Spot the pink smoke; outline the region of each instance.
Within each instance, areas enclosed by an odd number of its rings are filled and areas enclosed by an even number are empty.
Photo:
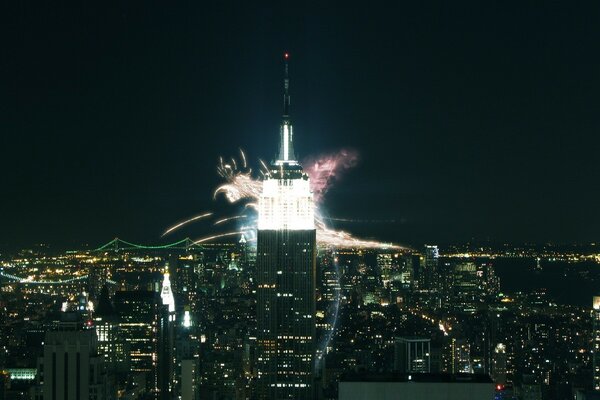
[[[358,153],[350,149],[344,149],[332,154],[323,154],[315,158],[311,157],[302,162],[305,172],[309,175],[315,203],[320,203],[334,180],[340,179],[340,178],[346,170],[355,166],[358,160]]]

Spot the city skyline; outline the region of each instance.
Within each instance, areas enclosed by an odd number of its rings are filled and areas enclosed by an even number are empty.
[[[479,240],[522,242],[596,242],[599,218],[593,210],[600,193],[594,182],[599,170],[592,150],[598,146],[596,105],[598,52],[592,51],[600,30],[587,15],[593,15],[598,5],[581,5],[566,12],[558,5],[545,5],[542,10],[523,4],[517,13],[507,7],[480,4],[476,6],[381,8],[362,16],[356,8],[294,6],[287,8],[228,9],[224,6],[182,9],[162,14],[160,7],[106,9],[43,7],[35,12],[31,6],[11,6],[12,23],[2,25],[8,55],[2,67],[7,80],[2,166],[7,190],[0,203],[4,219],[11,228],[0,233],[0,243],[11,247],[41,242],[62,246],[103,243],[116,236],[139,243],[157,243],[166,226],[204,209],[217,207],[208,193],[220,182],[214,168],[220,155],[236,154],[241,147],[251,159],[271,159],[275,153],[268,146],[277,136],[278,86],[272,77],[281,75],[276,63],[283,51],[289,51],[297,64],[296,125],[306,139],[295,149],[302,159],[347,149],[357,152],[357,161],[327,194],[327,211],[335,218],[370,222],[336,222],[337,227],[364,237],[412,245]],[[181,237],[205,234],[196,225]]]
[[[0,40],[6,39],[0,69],[5,83],[0,104],[0,166],[5,190],[0,199],[0,369],[0,400],[271,400],[389,400],[426,398],[432,400],[600,400],[600,215],[594,211],[600,199],[598,177],[600,62],[600,4],[453,4],[284,4],[275,5],[203,3],[174,6],[130,3],[10,4],[0,14]]]

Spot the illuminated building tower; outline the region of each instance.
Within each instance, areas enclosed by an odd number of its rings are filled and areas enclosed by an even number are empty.
[[[118,317],[110,301],[108,288],[105,284],[101,291],[99,300],[94,315],[94,328],[96,332],[98,345],[98,354],[104,358],[105,363],[109,369],[119,372],[126,372],[129,368],[129,363],[120,332]]]
[[[475,311],[478,302],[481,297],[479,286],[480,280],[477,273],[477,265],[473,262],[458,262],[454,267],[454,275],[453,279],[454,285],[454,296],[453,300],[455,309],[465,312],[471,312]]]
[[[174,356],[174,335],[175,313],[175,299],[171,288],[170,275],[167,269],[164,271],[161,296],[163,306],[160,318],[160,324],[161,328],[159,337],[160,345],[158,356],[159,381],[160,399],[168,399],[172,398],[174,378],[174,367],[175,363]]]
[[[199,336],[196,322],[192,317],[190,306],[184,306],[183,318],[177,322],[178,326],[176,338],[176,369],[175,376],[179,378],[176,381],[176,397],[182,400],[197,400],[199,393],[198,389],[199,356],[200,346],[201,340]]]
[[[285,58],[284,107],[280,146],[278,158],[273,162],[263,184],[258,207],[257,256],[256,264],[257,300],[257,396],[263,399],[312,399],[314,391],[313,385],[315,344],[315,310],[316,240],[313,201],[308,178],[295,158],[293,147],[293,132],[289,112],[290,105],[287,52]]]
[[[600,391],[600,296],[593,296],[593,330],[592,341],[593,363],[593,389],[596,391]]]
[[[162,305],[159,293],[152,291],[121,291],[115,293],[115,309],[120,318],[119,327],[125,343],[129,356],[132,374],[137,375],[133,378],[144,380],[146,391],[154,393],[158,392],[158,359],[161,312]]]
[[[237,250],[239,262],[241,266],[242,269],[246,269],[248,265],[248,244],[246,239],[244,235],[242,234],[239,241],[238,240]]]
[[[503,343],[498,343],[495,348],[492,360],[492,373],[491,375],[495,383],[500,384],[505,384],[507,379],[507,360],[506,347]]]
[[[445,372],[456,373],[473,373],[471,362],[470,344],[464,339],[451,338],[444,351],[444,368]]]
[[[423,268],[421,276],[422,281],[421,288],[431,291],[436,291],[438,287],[438,283],[439,279],[438,274],[439,251],[437,246],[427,245],[425,246],[424,263]]]
[[[392,254],[388,253],[378,253],[376,259],[378,268],[383,286],[387,287],[391,279],[392,269]]]

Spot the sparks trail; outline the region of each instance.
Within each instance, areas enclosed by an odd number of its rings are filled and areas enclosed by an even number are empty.
[[[214,213],[210,212],[209,212],[207,213],[195,216],[189,219],[175,225],[165,231],[161,236],[162,237],[163,237],[173,231],[191,222],[204,218],[211,216]]]
[[[244,218],[248,217],[245,215],[235,215],[237,216],[233,216],[225,218],[219,220],[214,223],[215,227],[217,225],[223,224],[222,223],[237,219]]]
[[[382,249],[380,248],[396,249],[400,250],[404,247],[397,245],[389,243],[385,243],[373,240],[366,240],[357,238],[346,232],[338,230],[334,230],[327,227],[321,219],[317,218],[315,222],[317,237],[317,242],[322,246],[332,248],[350,248],[354,247],[368,249]]]
[[[242,230],[242,231],[229,232],[215,235],[206,237],[197,240],[192,244],[198,244],[202,243],[219,238],[231,236],[236,235],[240,235],[245,233],[246,232]]]
[[[244,152],[241,148],[239,149],[243,163],[243,168],[245,169],[247,168],[247,164],[246,157]]]
[[[354,237],[350,233],[329,228],[324,221],[326,218],[319,217],[318,208],[330,186],[341,176],[343,172],[356,164],[358,157],[355,151],[347,150],[342,150],[333,154],[320,156],[301,163],[308,166],[306,170],[311,182],[311,189],[315,195],[315,207],[317,238],[319,245],[326,247],[341,247],[379,248],[402,249],[399,245],[388,244],[373,240],[365,240]],[[248,202],[243,207],[256,209],[256,205],[262,189],[262,181],[252,176],[247,167],[243,170],[234,169],[228,164],[223,164],[221,157],[218,170],[221,177],[225,179],[226,183],[218,187],[213,194],[215,199],[221,192],[230,203],[235,203],[243,200]],[[260,171],[263,177],[269,174],[269,169],[265,162],[259,159],[261,166]],[[253,225],[246,228],[256,231],[256,224],[253,220]]]
[[[354,223],[394,223],[397,221],[393,219],[376,220],[354,219],[345,218],[327,217],[326,217],[322,217],[323,220]]]
[[[336,153],[323,155],[316,158],[310,158],[301,164],[307,165],[306,172],[309,176],[314,197],[315,215],[315,225],[317,236],[317,241],[320,246],[332,248],[368,248],[375,249],[379,248],[402,249],[403,247],[372,240],[359,239],[346,232],[328,227],[324,220],[336,220],[344,222],[374,222],[376,221],[326,218],[319,215],[319,206],[324,200],[324,196],[334,182],[339,179],[344,171],[354,166],[358,158],[356,152],[349,150],[342,150]],[[213,194],[215,200],[220,193],[231,203],[243,202],[244,210],[256,210],[258,201],[262,188],[262,179],[252,176],[252,169],[248,167],[245,153],[240,149],[242,170],[238,168],[238,161],[232,157],[229,162],[225,162],[223,157],[219,157],[217,172],[226,182],[216,188]],[[219,238],[231,236],[238,234],[244,234],[250,237],[249,241],[254,241],[257,227],[256,219],[243,214],[221,218],[214,222],[213,226],[221,225],[232,220],[244,220],[249,223],[243,225],[239,231],[217,234],[199,239],[196,244]],[[212,216],[212,212],[199,215],[177,224],[165,231],[162,236],[170,233],[191,222]],[[266,163],[259,159],[260,166],[259,170],[262,177],[266,177],[270,172]],[[395,222],[391,220],[384,222]]]
[[[311,188],[313,192],[315,202],[321,202],[324,196],[336,179],[339,179],[345,171],[355,166],[358,160],[358,154],[355,150],[343,149],[335,153],[329,154],[324,154],[317,157],[310,157],[302,162],[305,167],[305,172],[310,176],[311,184]]]

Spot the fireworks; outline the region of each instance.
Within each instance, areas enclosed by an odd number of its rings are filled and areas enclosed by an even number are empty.
[[[378,241],[359,239],[347,232],[332,229],[326,225],[325,220],[337,220],[333,218],[324,218],[320,216],[319,207],[323,202],[325,194],[334,182],[348,169],[354,166],[358,159],[357,153],[350,150],[341,150],[336,153],[323,155],[305,160],[302,164],[306,166],[305,171],[310,176],[311,188],[314,196],[315,212],[315,225],[317,233],[317,241],[320,246],[332,248],[366,248],[375,249],[379,248],[402,249],[401,246],[383,243]],[[245,211],[250,210],[256,210],[257,202],[262,190],[262,180],[253,176],[252,169],[248,167],[245,153],[240,149],[241,170],[238,166],[238,161],[232,157],[228,163],[220,156],[217,172],[226,182],[215,189],[213,196],[216,199],[220,193],[231,203],[243,202]],[[243,234],[250,238],[255,237],[256,227],[256,219],[243,214],[231,216],[224,216],[213,223],[214,227],[232,220],[240,220],[244,218],[246,222],[240,231],[221,233],[199,239],[194,243],[201,243],[220,238]],[[193,221],[212,216],[214,213],[206,213],[186,220],[170,228],[163,233],[164,236]],[[259,170],[263,178],[269,174],[269,169],[264,161],[258,160],[261,166]]]
[[[216,198],[219,193],[224,193],[229,202],[234,203],[244,199],[258,199],[261,189],[261,182],[253,178],[249,172],[241,172],[235,173],[230,169],[224,169],[221,175],[229,182],[220,186],[215,190],[213,197]]]
[[[162,237],[170,233],[187,224],[197,220],[211,216],[214,213],[211,212],[207,213],[195,216],[189,219],[177,224],[170,228],[165,231],[161,236]]]
[[[358,155],[355,151],[344,149],[332,154],[325,154],[315,158],[309,158],[302,163],[305,167],[305,172],[309,175],[311,183],[311,189],[316,203],[320,203],[323,199],[323,197],[335,179],[338,179],[345,170],[355,166],[358,160]]]
[[[215,222],[214,225],[219,225],[226,222],[233,220],[242,218],[246,218],[246,215],[237,215],[235,216],[229,217],[221,219]]]
[[[322,246],[332,248],[360,248],[379,249],[383,248],[396,249],[401,249],[402,247],[397,245],[384,243],[377,241],[360,239],[353,236],[349,233],[342,231],[330,229],[325,224],[322,219],[316,218],[315,222],[317,234],[317,243]]]
[[[214,239],[231,236],[244,234],[246,232],[243,230],[239,230],[241,231],[229,232],[215,235],[202,238],[195,241],[194,240],[194,244],[198,244],[209,241]]]

